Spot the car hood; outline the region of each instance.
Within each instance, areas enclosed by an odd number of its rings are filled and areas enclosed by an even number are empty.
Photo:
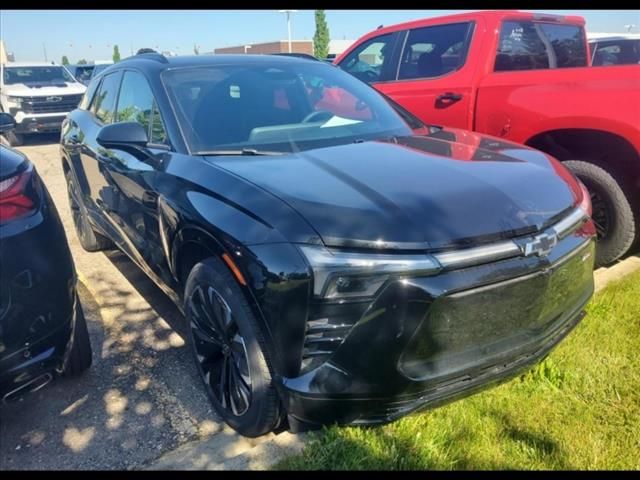
[[[402,137],[391,141],[373,141],[315,149],[279,156],[241,157],[208,157],[210,161],[279,197],[302,215],[328,246],[401,249],[419,249],[442,248],[496,240],[536,232],[556,221],[577,203],[580,193],[575,178],[558,162],[539,151],[491,137],[459,130],[447,129],[425,136]]]
[[[3,94],[10,96],[43,96],[84,94],[87,87],[78,82],[63,82],[52,84],[49,82],[35,82],[26,84],[20,83],[3,86]]]

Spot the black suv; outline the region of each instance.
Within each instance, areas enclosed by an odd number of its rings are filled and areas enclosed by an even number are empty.
[[[593,289],[594,226],[589,217],[590,202],[584,188],[559,162],[536,150],[465,131],[427,126],[362,82],[328,64],[283,56],[221,55],[166,58],[158,54],[142,54],[117,63],[92,80],[82,104],[64,121],[61,144],[75,223],[82,246],[91,251],[118,246],[182,308],[187,318],[194,357],[213,405],[231,426],[249,437],[287,426],[294,431],[329,423],[373,424],[387,422],[423,407],[450,400],[511,377],[541,359],[578,323]]]
[[[18,151],[0,145],[0,398],[3,403],[21,398],[24,394],[40,389],[59,374],[76,375],[89,368],[92,362],[92,351],[86,323],[76,290],[76,273],[64,230],[56,209],[46,188],[31,162]],[[2,112],[0,116],[0,133],[5,133],[16,126],[10,114]]]

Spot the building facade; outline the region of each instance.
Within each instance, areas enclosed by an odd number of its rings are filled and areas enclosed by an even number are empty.
[[[281,40],[279,41],[267,42],[225,47],[215,49],[212,53],[219,54],[263,54],[288,53],[288,40]],[[314,55],[313,40],[292,40],[292,53],[300,53]],[[330,40],[329,49],[329,54],[338,56],[349,47],[355,40]]]
[[[289,53],[288,40],[279,40],[281,41],[268,42],[218,48],[214,50],[214,54],[264,54],[285,53]],[[301,53],[313,55],[313,42],[310,40],[292,40],[291,44],[292,48],[292,53]]]

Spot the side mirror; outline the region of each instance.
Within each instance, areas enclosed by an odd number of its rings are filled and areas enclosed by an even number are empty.
[[[102,146],[106,148],[115,148],[132,147],[138,149],[145,149],[148,142],[148,137],[147,132],[143,126],[136,122],[122,122],[104,126],[98,133],[97,138],[97,142]]]
[[[0,133],[4,133],[14,129],[16,125],[14,118],[8,113],[4,112],[0,112]]]

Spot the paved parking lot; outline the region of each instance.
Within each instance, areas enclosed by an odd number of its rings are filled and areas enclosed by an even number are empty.
[[[79,292],[87,318],[93,349],[93,367],[79,379],[58,379],[36,393],[16,403],[0,407],[0,469],[122,469],[143,468],[163,454],[190,440],[212,437],[221,433],[225,436],[237,436],[227,428],[223,430],[201,387],[185,341],[183,317],[169,299],[121,252],[88,253],[81,248],[73,228],[59,156],[57,136],[42,137],[19,149],[30,157],[45,182],[61,215],[80,279]]]

